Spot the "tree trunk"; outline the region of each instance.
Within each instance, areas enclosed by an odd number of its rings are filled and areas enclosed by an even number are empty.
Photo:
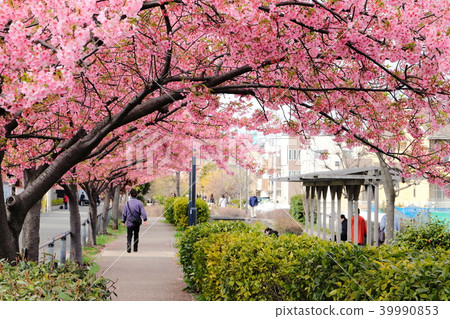
[[[41,199],[33,205],[26,215],[23,225],[22,232],[22,248],[24,256],[27,260],[33,261],[37,262],[39,260],[40,228],[41,204]],[[36,169],[32,168],[24,170],[25,188],[33,181],[44,171],[47,165],[42,165]]]
[[[111,228],[115,230],[117,230],[118,229],[120,212],[119,211],[119,206],[120,196],[121,186],[119,183],[114,189],[114,196],[113,200],[111,216],[112,222]]]
[[[389,242],[393,239],[394,229],[394,223],[395,201],[395,196],[396,198],[394,184],[390,171],[390,168],[380,153],[377,153],[378,159],[379,159],[382,176],[382,181],[385,194],[386,198],[386,220],[385,239],[385,243],[389,244]]]
[[[77,263],[82,264],[82,254],[81,231],[81,220],[78,203],[78,194],[77,185],[72,183],[62,185],[66,193],[69,198],[70,226],[71,238],[71,245],[70,249],[73,255],[71,259],[77,262]]]
[[[39,252],[40,236],[39,232],[40,228],[41,201],[38,201],[28,212],[25,219],[23,226],[22,233],[22,248],[23,256],[28,260],[37,262],[39,259]]]
[[[81,185],[86,194],[89,201],[89,219],[88,244],[92,245],[96,245],[97,227],[97,190],[92,186],[90,182],[86,182]]]
[[[0,182],[2,186],[2,190],[0,192],[0,255],[0,259],[3,258],[10,262],[14,262],[16,258],[19,251],[18,235],[15,237],[12,229],[9,224],[9,213],[5,204],[4,205],[5,201],[3,189],[3,177],[0,171]],[[3,161],[4,151],[0,151],[0,163]]]
[[[176,187],[176,197],[180,197],[180,171],[176,171],[175,181]]]
[[[107,230],[108,214],[110,207],[110,203],[113,193],[114,189],[112,186],[107,188],[106,192],[105,197],[102,214],[102,220],[100,230],[100,234],[103,235],[107,234]]]
[[[87,192],[87,193],[89,200],[89,223],[90,227],[89,236],[89,243],[94,246],[96,245],[97,227],[97,221],[98,217],[97,216],[98,212],[97,207],[97,193],[95,190],[91,189],[91,191]]]

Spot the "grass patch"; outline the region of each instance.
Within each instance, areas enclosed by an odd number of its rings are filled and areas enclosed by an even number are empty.
[[[127,228],[120,223],[117,230],[112,229],[108,226],[106,235],[100,235],[96,237],[97,245],[91,246],[83,247],[83,263],[94,263],[93,267],[100,268],[95,263],[95,261],[102,250],[104,246],[112,242],[127,231]]]

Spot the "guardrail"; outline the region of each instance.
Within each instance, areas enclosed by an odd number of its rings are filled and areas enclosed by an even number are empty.
[[[61,263],[65,263],[67,259],[67,239],[71,234],[70,230],[57,235],[49,240],[43,243],[39,247],[39,251],[41,252],[45,262],[50,261],[56,258],[55,247],[56,244],[59,244],[59,260]],[[86,247],[90,230],[88,226],[89,222],[89,219],[85,219],[85,220],[81,222],[81,239],[82,247]],[[99,230],[102,217],[102,213],[97,214],[97,222],[96,235],[98,235]],[[111,217],[111,208],[108,211],[108,218],[107,223],[108,225]],[[71,259],[71,251],[69,254],[69,259]]]

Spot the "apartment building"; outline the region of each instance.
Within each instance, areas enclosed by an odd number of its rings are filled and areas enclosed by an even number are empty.
[[[295,195],[302,193],[302,187],[300,183],[294,183],[276,182],[272,180],[281,177],[292,176],[319,171],[342,169],[347,165],[343,159],[350,156],[349,152],[343,156],[335,150],[336,146],[332,139],[332,136],[318,136],[312,139],[309,146],[300,145],[297,138],[284,135],[282,136],[258,136],[258,142],[264,151],[260,158],[261,166],[267,172],[257,180],[257,191],[262,197],[267,196],[274,203],[282,205],[289,205],[290,198]],[[324,153],[328,154],[327,158],[323,158]]]

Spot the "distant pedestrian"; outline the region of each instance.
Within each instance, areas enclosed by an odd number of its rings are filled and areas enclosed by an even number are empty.
[[[122,222],[127,228],[127,251],[129,254],[133,243],[133,251],[138,252],[139,235],[140,225],[142,224],[142,220],[144,220],[144,225],[147,225],[147,215],[145,211],[144,207],[141,201],[136,198],[137,192],[134,188],[130,192],[131,199],[125,204],[122,214]],[[132,240],[134,235],[134,240]]]
[[[249,199],[249,204],[251,208],[251,216],[252,218],[256,218],[256,210],[255,208],[258,204],[258,198],[254,195],[252,195]]]
[[[67,195],[66,194],[63,196],[64,208],[64,209],[68,209],[68,203],[69,199]]]
[[[80,198],[79,205],[82,206],[84,205],[85,201],[85,194],[83,193],[81,193]]]
[[[212,209],[215,207],[215,199],[213,194],[211,194],[208,200],[208,204],[211,210]]]
[[[382,218],[379,227],[379,245],[383,244],[385,241],[385,233],[387,222],[387,215],[385,214]],[[395,214],[394,217],[394,231],[396,232],[400,230],[400,225],[398,217]]]
[[[227,200],[225,196],[223,194],[219,200],[219,206],[222,207],[226,207],[227,205]]]
[[[344,214],[341,214],[341,241],[347,241],[347,233],[348,221]]]
[[[358,213],[357,220],[358,218],[357,243],[359,245],[364,245],[366,241],[367,229],[367,227],[365,219],[361,216],[360,215],[360,211],[358,207]],[[352,242],[355,242],[354,235],[354,221],[355,217],[353,216],[352,216],[350,229],[351,237]]]

